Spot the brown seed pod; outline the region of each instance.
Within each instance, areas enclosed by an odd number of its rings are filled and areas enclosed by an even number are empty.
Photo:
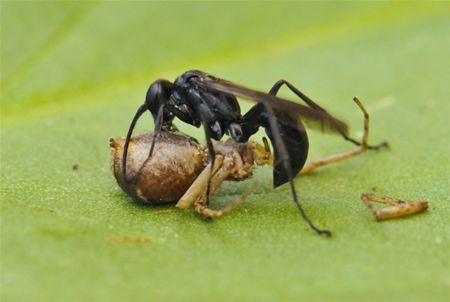
[[[124,192],[125,192],[135,200],[147,203],[156,204],[172,202],[179,200],[206,166],[208,159],[208,153],[206,149],[192,138],[179,134],[162,131],[158,136],[153,153],[152,158],[146,162],[153,137],[153,133],[148,133],[134,136],[130,141],[128,152],[127,169],[127,174],[128,178],[132,178],[145,162],[137,182],[128,184],[124,180],[122,169],[122,164],[123,150],[125,139],[121,138],[111,139],[110,142],[112,162],[112,168],[117,182]]]

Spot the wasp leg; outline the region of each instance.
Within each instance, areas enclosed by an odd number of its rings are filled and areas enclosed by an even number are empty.
[[[361,195],[361,199],[372,212],[377,220],[382,220],[400,217],[422,212],[428,208],[428,201],[405,201],[384,196],[379,196],[374,194],[364,193]],[[376,202],[389,205],[388,207],[382,208],[375,208],[370,202]]]
[[[369,127],[369,115],[365,108],[358,98],[355,97],[353,100],[360,108],[364,115],[364,132],[363,136],[362,141],[355,149],[351,150],[338,154],[323,158],[315,161],[307,162],[299,174],[304,174],[309,173],[320,167],[341,161],[359,154],[363,153],[369,149],[368,143]]]
[[[289,89],[301,99],[309,106],[314,109],[321,111],[325,111],[325,109],[320,106],[299,90],[292,84],[285,80],[279,80],[274,84],[269,93],[269,94],[276,95],[281,87],[282,85],[286,85]],[[370,145],[366,144],[366,148],[372,150],[377,150],[381,148],[385,148],[389,147],[388,142],[383,142],[377,145]],[[360,147],[361,143],[343,133],[341,133],[344,139]]]

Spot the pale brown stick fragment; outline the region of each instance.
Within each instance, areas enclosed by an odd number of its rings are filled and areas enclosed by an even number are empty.
[[[428,201],[405,201],[384,196],[375,195],[375,194],[364,193],[361,195],[361,199],[372,212],[377,220],[383,220],[405,216],[418,213],[425,211],[428,207]],[[389,205],[389,207],[381,208],[375,208],[370,202],[375,202]]]
[[[106,242],[111,243],[127,243],[140,244],[152,242],[153,241],[149,238],[145,237],[127,236],[119,236],[117,237],[111,238]]]
[[[177,209],[168,209],[166,210],[160,210],[153,212],[152,211],[152,215],[160,215],[171,214],[177,212]]]

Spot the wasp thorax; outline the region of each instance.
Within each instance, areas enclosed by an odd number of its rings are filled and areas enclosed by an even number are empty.
[[[143,202],[157,204],[177,201],[187,190],[204,168],[207,163],[207,151],[204,146],[200,145],[192,138],[178,134],[163,131],[156,138],[156,142],[152,156],[149,160],[147,160],[153,137],[152,133],[138,135],[131,138],[128,150],[126,173],[128,179],[133,179],[140,169],[139,177],[134,181],[129,184],[125,182],[122,167],[123,150],[125,142],[124,138],[111,139],[110,144],[112,155],[112,168],[116,179],[120,187],[129,195],[134,199]]]

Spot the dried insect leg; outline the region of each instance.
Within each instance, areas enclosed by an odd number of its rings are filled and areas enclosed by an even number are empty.
[[[267,140],[263,139],[264,147],[255,142],[237,143],[231,140],[219,144],[215,146],[216,152],[216,159],[211,172],[211,163],[204,169],[190,187],[181,198],[177,204],[177,207],[185,209],[194,205],[195,210],[200,214],[212,218],[220,217],[229,212],[246,198],[256,188],[256,184],[252,186],[232,203],[221,210],[216,210],[209,208],[207,201],[206,194],[208,194],[208,180],[210,181],[209,192],[209,197],[214,194],[225,180],[241,181],[250,178],[252,175],[254,164],[259,165],[264,165],[272,163],[272,158]]]
[[[205,187],[203,191],[197,199],[194,204],[195,211],[204,216],[211,218],[217,218],[222,216],[228,213],[245,200],[246,197],[253,192],[256,188],[256,183],[254,183],[242,194],[238,197],[231,203],[224,208],[220,210],[212,209],[207,205],[207,201],[206,197],[207,191]],[[224,159],[223,164],[211,178],[210,189],[210,197],[219,188],[223,181],[231,177],[235,172],[235,163],[231,156]],[[240,170],[236,172],[241,174],[242,177],[244,174],[246,178],[252,174],[246,174],[244,170]]]
[[[211,218],[217,218],[221,217],[230,212],[236,207],[244,201],[256,188],[257,183],[253,183],[246,191],[239,196],[231,203],[221,210],[211,209],[206,204],[206,192],[195,202],[194,207],[197,212],[202,215]]]
[[[211,163],[206,167],[182,197],[177,204],[177,207],[182,208],[188,208],[192,205],[194,205],[194,209],[200,214],[207,217],[214,218],[223,216],[224,214],[228,212],[238,204],[235,202],[229,205],[224,210],[215,210],[208,207],[206,195],[208,190],[208,181],[210,173],[211,173],[211,176],[209,184],[209,192],[210,196],[214,194],[222,183],[222,182],[228,178],[233,171],[234,165],[232,158],[227,157],[225,160],[222,154],[218,154],[211,172],[210,172],[211,168]]]
[[[218,152],[224,156],[222,163],[211,179],[210,197],[219,188],[223,181],[228,180],[241,181],[250,178],[253,173],[253,168],[255,164],[260,166],[272,164],[273,160],[267,139],[263,138],[263,146],[255,142],[237,143],[229,140],[223,144],[217,145]],[[252,183],[247,190],[238,197],[230,204],[221,210],[215,210],[208,207],[206,196],[207,192],[205,189],[195,202],[194,207],[198,213],[207,217],[214,218],[220,217],[229,212],[245,200],[247,196],[251,194],[256,188],[256,183]]]
[[[375,194],[364,193],[361,195],[361,199],[373,213],[377,220],[382,220],[394,218],[401,217],[417,213],[424,211],[428,208],[428,201],[405,201],[384,196],[375,195]],[[375,208],[370,202],[376,202],[389,205],[389,207],[381,208]]]
[[[210,174],[212,178],[222,166],[224,159],[222,155],[217,155],[211,172],[211,163],[208,164],[199,175],[184,194],[179,200],[175,206],[182,209],[190,208],[199,197],[204,191],[207,187]],[[212,185],[209,192],[214,193],[216,189]]]
[[[341,161],[354,156],[362,153],[370,149],[378,149],[384,147],[388,147],[388,143],[384,142],[379,145],[369,147],[368,143],[369,125],[369,115],[365,108],[362,104],[359,99],[355,97],[353,100],[360,108],[364,115],[364,132],[361,144],[354,149],[338,154],[323,158],[315,161],[307,162],[299,174],[304,174],[309,173],[320,167]]]

